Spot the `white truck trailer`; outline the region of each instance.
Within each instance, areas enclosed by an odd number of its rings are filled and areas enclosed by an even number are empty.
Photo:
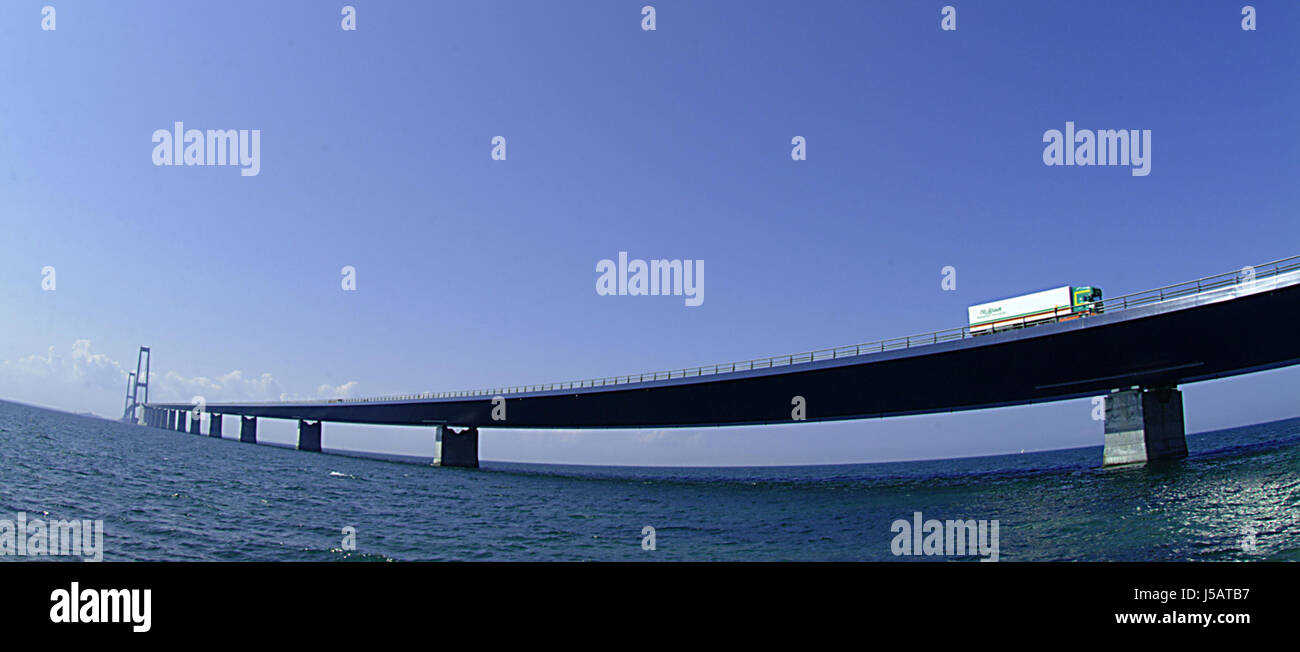
[[[969,325],[972,335],[979,335],[1008,329],[1024,327],[1041,323],[1083,317],[1101,312],[1102,290],[1098,288],[1087,286],[1065,286],[972,306],[968,308]]]

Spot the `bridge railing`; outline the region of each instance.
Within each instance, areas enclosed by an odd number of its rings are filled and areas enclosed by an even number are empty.
[[[1273,279],[1284,274],[1300,270],[1300,255],[1254,267],[1247,267],[1237,271],[1225,273],[1154,289],[1106,299],[1096,303],[1105,311],[1119,311],[1197,295],[1212,291],[1241,286],[1256,286],[1267,279]]]
[[[891,351],[976,337],[989,331],[972,332],[971,326],[965,326],[920,334],[792,354],[677,369],[554,383],[500,387],[489,389],[317,401],[323,403],[346,402],[378,402],[505,395],[600,387],[663,380],[707,376],[763,369]],[[1300,269],[1300,255],[1261,265],[1149,290],[1104,299],[1093,303],[1090,307],[1093,311],[1108,313],[1138,308],[1250,283],[1255,283]],[[1048,318],[1021,319],[1019,323],[1002,324],[999,330],[1028,327],[1077,318],[1080,314],[1070,307],[1061,307]]]

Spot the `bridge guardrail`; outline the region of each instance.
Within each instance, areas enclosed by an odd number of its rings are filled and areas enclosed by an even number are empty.
[[[727,363],[721,363],[671,370],[553,383],[513,386],[474,390],[311,401],[306,403],[353,403],[491,396],[610,386],[642,382],[723,374],[871,354],[976,337],[969,326],[964,326],[915,335],[791,354]],[[1256,283],[1300,269],[1300,256],[1294,256],[1253,267],[1153,289],[1101,300],[1095,303],[1097,312],[1109,313],[1147,306],[1240,285],[1244,282]],[[1053,317],[1014,325],[1009,328],[1031,327],[1075,317],[1076,313],[1069,307],[1057,309]],[[1242,275],[1249,269],[1253,275]]]

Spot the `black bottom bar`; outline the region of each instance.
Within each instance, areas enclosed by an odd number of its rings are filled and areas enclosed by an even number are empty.
[[[60,635],[73,634],[143,636],[126,624],[51,623],[52,592],[71,589],[151,589],[151,638],[171,638],[219,628],[222,635],[246,638],[264,630],[267,617],[282,622],[319,622],[323,599],[330,596],[349,633],[427,632],[429,599],[448,586],[456,586],[456,598],[439,604],[440,617],[454,617],[458,627],[483,618],[522,632],[533,619],[552,623],[582,614],[583,620],[637,622],[673,629],[746,627],[759,632],[761,622],[798,622],[823,634],[869,630],[921,637],[947,631],[944,637],[964,632],[984,641],[1028,642],[1043,632],[1077,632],[1100,641],[1134,636],[1201,637],[1207,632],[1235,638],[1290,630],[1294,620],[1294,585],[1300,574],[1296,565],[1265,563],[1231,564],[1005,564],[969,563],[827,564],[444,564],[200,563],[8,564],[0,605],[3,621]],[[605,599],[576,602],[541,599],[536,587],[639,587],[636,600]],[[257,603],[260,613],[233,618],[218,615],[230,606]],[[1192,614],[1250,622],[1178,623]],[[1155,615],[1156,624],[1122,623],[1118,620]],[[1159,622],[1170,614],[1176,622]]]

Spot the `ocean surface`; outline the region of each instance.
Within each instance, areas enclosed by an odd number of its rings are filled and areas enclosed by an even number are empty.
[[[998,520],[1000,560],[1300,560],[1300,418],[1188,436],[1189,459],[1155,466],[1101,470],[1101,447],[940,461],[790,467],[666,468],[598,467],[485,462],[479,470],[430,467],[427,460],[314,453],[200,437],[0,401],[0,518],[103,519],[105,560],[891,560],[935,560],[955,557],[895,556],[890,550],[897,518]],[[654,527],[655,550],[643,550],[643,527]],[[345,527],[355,528],[355,550],[344,549]]]

